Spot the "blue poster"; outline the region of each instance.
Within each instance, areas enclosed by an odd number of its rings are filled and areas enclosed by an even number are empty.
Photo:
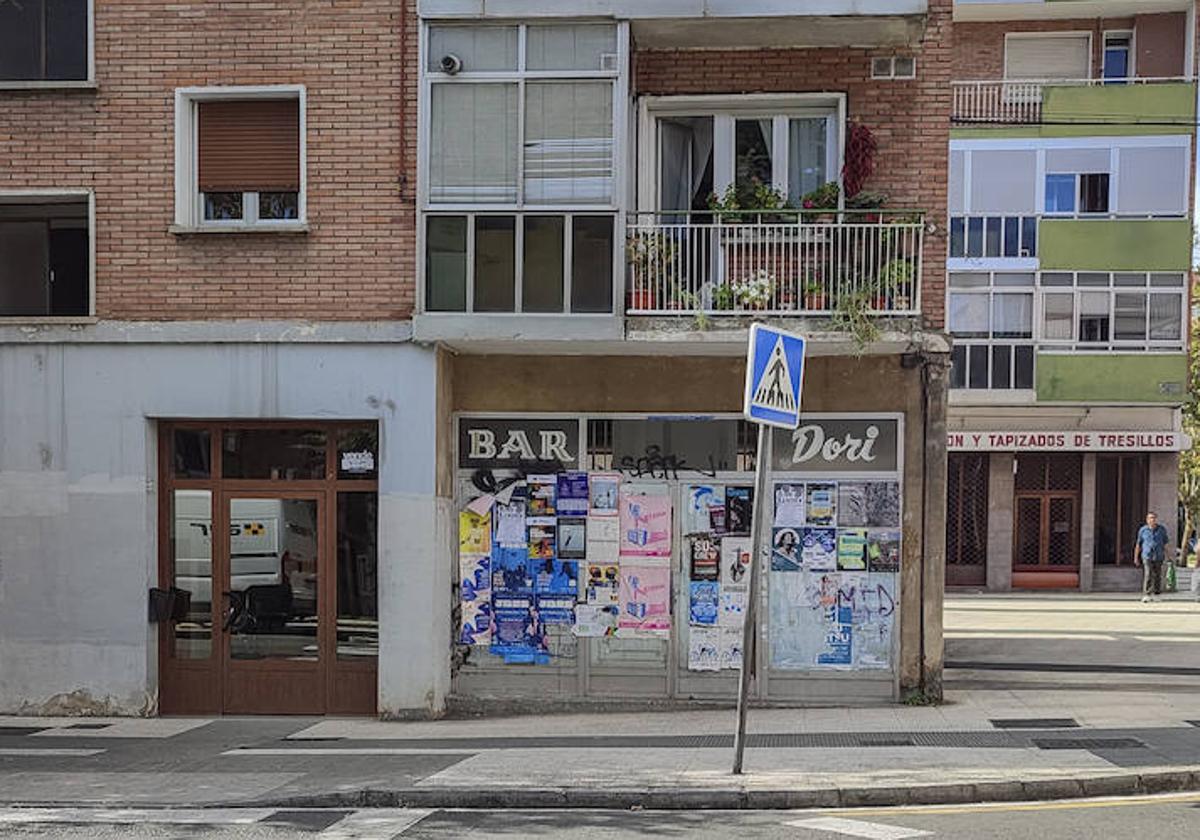
[[[534,580],[534,591],[539,595],[548,594],[576,596],[578,589],[578,561],[550,558],[543,560],[528,560]]]
[[[550,661],[543,623],[533,605],[532,595],[504,595],[494,592],[493,603],[494,629],[490,652],[503,657],[506,663],[532,663],[543,664]]]
[[[574,596],[552,595],[546,595],[538,594],[536,598],[536,608],[538,617],[543,625],[574,625],[574,616],[575,600]]]
[[[581,471],[572,471],[557,474],[557,513],[561,515],[583,515],[588,512],[589,498],[589,485],[587,472]]]
[[[817,655],[817,665],[848,666],[852,664],[852,608],[839,606],[830,609],[831,617],[836,618],[836,623],[831,624],[825,635],[825,650]]]
[[[716,581],[691,581],[690,586],[690,623],[697,625],[713,625],[717,624],[720,608],[720,584]]]
[[[529,569],[530,562],[525,547],[494,546],[492,556],[492,586],[494,590],[515,594],[533,592],[533,579]]]
[[[490,597],[491,579],[490,556],[485,555],[476,557],[464,558],[462,561],[461,600],[465,602],[469,601],[486,600]]]

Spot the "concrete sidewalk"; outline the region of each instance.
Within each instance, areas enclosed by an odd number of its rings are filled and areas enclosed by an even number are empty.
[[[515,807],[788,808],[1041,799],[1200,789],[1200,728],[1187,722],[1200,716],[1193,693],[1045,691],[953,691],[944,706],[751,711],[745,776],[731,777],[733,710],[561,715],[420,722],[276,718],[125,720],[0,718],[0,803],[12,805],[341,807]]]

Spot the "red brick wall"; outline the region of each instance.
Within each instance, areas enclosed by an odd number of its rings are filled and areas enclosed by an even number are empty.
[[[1103,35],[1104,30],[1134,30],[1134,19],[1126,17],[1030,21],[960,22],[954,25],[954,78],[961,81],[999,79],[1004,78],[1004,45],[1006,33],[1067,31],[1092,33],[1092,71],[1094,76],[1099,76],[1102,67]]]
[[[888,193],[891,207],[922,208],[938,230],[926,235],[922,287],[922,308],[927,326],[940,329],[944,318],[946,184],[947,180],[952,50],[949,0],[930,0],[927,27],[922,41],[915,49],[893,51],[917,56],[916,80],[879,81],[870,79],[871,56],[894,54],[892,50],[835,48],[744,51],[637,50],[634,55],[634,91],[639,95],[776,93],[831,91],[846,93],[849,118],[870,127],[878,143],[875,172],[865,188]]]
[[[97,313],[100,318],[155,319],[245,318],[374,319],[409,317],[414,303],[414,214],[416,127],[416,31],[413,0],[229,0],[217,4],[203,0],[110,0],[96,3],[95,39],[97,91],[0,92],[0,189],[90,187],[96,192]],[[177,235],[167,232],[174,219],[174,88],[188,85],[304,84],[307,91],[308,234]]]

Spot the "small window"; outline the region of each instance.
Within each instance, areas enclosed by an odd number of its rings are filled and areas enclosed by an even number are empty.
[[[1048,340],[1063,341],[1069,341],[1073,338],[1074,306],[1074,294],[1053,293],[1043,295],[1043,337]]]
[[[1105,33],[1104,39],[1103,76],[1107,84],[1124,83],[1132,76],[1131,57],[1132,34],[1127,32]]]
[[[185,227],[204,226],[236,229],[298,226],[305,222],[303,112],[303,93],[291,87],[281,92],[247,93],[228,88],[178,92],[182,105],[177,111],[177,130],[185,159],[179,163],[184,169],[177,176],[177,224]],[[187,164],[191,165],[191,185],[178,179],[187,177]],[[194,136],[194,147],[186,141]]]
[[[915,79],[915,58],[911,56],[889,56],[887,57],[873,57],[871,65],[871,75],[873,79]]]
[[[1076,176],[1072,174],[1047,174],[1045,180],[1045,213],[1075,213]]]
[[[1109,173],[1088,173],[1079,175],[1079,205],[1081,213],[1109,213]]]
[[[7,0],[0,3],[0,82],[87,81],[90,77],[89,33],[91,24],[89,0]]]
[[[91,235],[89,221],[89,205],[86,196],[75,195],[34,201],[29,198],[0,201],[0,317],[77,317],[90,315],[91,261]]]
[[[1110,335],[1110,295],[1106,292],[1085,292],[1080,294],[1079,331],[1079,341],[1090,343],[1104,343],[1109,341]]]

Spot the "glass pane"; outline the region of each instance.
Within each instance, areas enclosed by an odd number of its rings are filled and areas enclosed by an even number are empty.
[[[1008,257],[1020,257],[1020,223],[1021,221],[1019,217],[1008,217],[1004,219],[1004,233],[1003,256]]]
[[[211,436],[208,430],[178,428],[173,430],[171,446],[171,473],[176,478],[206,479],[211,477]]]
[[[564,303],[563,276],[564,218],[560,216],[525,216],[524,221],[523,287],[522,310],[526,312],[562,312]]]
[[[1104,272],[1078,272],[1076,279],[1076,284],[1080,286],[1097,287],[1108,287],[1110,284],[1110,277],[1108,273]]]
[[[43,24],[43,0],[24,0],[18,3],[0,3],[0,80],[36,80],[45,78],[43,56],[45,43]]]
[[[986,272],[979,273],[973,272],[954,272],[949,275],[949,280],[951,288],[983,288],[988,286],[991,281],[991,275]]]
[[[526,202],[536,204],[559,203],[610,203],[612,199],[613,151],[612,83],[590,82],[530,82],[525,86],[526,110],[524,165]]]
[[[1045,211],[1049,213],[1070,213],[1075,211],[1075,174],[1047,174],[1045,180]]]
[[[375,425],[359,427],[344,428],[337,430],[338,460],[337,479],[354,479],[373,480],[378,478],[378,431]]]
[[[992,324],[992,333],[995,338],[1032,338],[1033,304],[1033,294],[998,294],[993,297]]]
[[[1035,283],[1035,275],[1031,272],[998,272],[993,275],[993,284],[997,286],[1014,287],[1032,287]]]
[[[949,257],[964,257],[966,254],[965,235],[965,219],[962,217],[953,217],[950,222],[950,234]]]
[[[1076,515],[1074,499],[1051,497],[1048,501],[1050,531],[1047,541],[1047,552],[1048,560],[1051,565],[1068,566],[1075,564],[1075,549],[1074,532]]]
[[[1022,237],[1021,256],[1031,257],[1037,255],[1037,225],[1038,221],[1036,217],[1024,217],[1022,221]]]
[[[1074,333],[1073,328],[1074,296],[1070,294],[1046,294],[1043,299],[1044,319],[1043,336],[1049,340],[1072,340]]]
[[[735,184],[742,206],[755,206],[749,202],[756,187],[770,187],[773,179],[772,140],[772,119],[767,119],[735,120]]]
[[[475,221],[474,312],[513,312],[515,307],[515,216],[476,216]]]
[[[713,116],[664,118],[658,119],[660,210],[699,210],[707,208],[707,200],[713,191]],[[687,217],[680,215],[666,218],[670,223],[683,223]]]
[[[952,350],[951,357],[950,388],[962,388],[966,387],[967,375],[966,365],[967,359],[967,348],[963,345],[955,345]]]
[[[1119,293],[1115,295],[1114,328],[1114,340],[1144,340],[1146,336],[1147,297],[1142,293],[1127,294]]]
[[[612,312],[613,280],[613,216],[575,216],[572,220],[571,312],[596,313],[608,313]]]
[[[1002,219],[999,217],[988,217],[985,222],[985,256],[992,257],[997,257],[1001,256],[1001,247]]]
[[[1128,66],[1129,49],[1127,44],[1123,46],[1106,46],[1103,63],[1103,77],[1110,80],[1117,79],[1125,79],[1129,77]]]
[[[969,360],[968,387],[974,389],[988,389],[988,345],[980,345],[970,347],[968,355]]]
[[[953,335],[965,337],[987,337],[989,333],[989,294],[965,294],[951,293],[950,300],[949,330]]]
[[[203,193],[204,219],[210,221],[234,221],[243,219],[243,194],[239,192],[222,192],[218,193]]]
[[[1150,276],[1150,285],[1154,287],[1182,287],[1184,284],[1184,275],[1177,273],[1152,273]]]
[[[1113,275],[1113,285],[1124,287],[1142,287],[1146,285],[1146,275],[1143,273],[1117,273]]]
[[[174,604],[174,657],[181,659],[204,659],[210,656],[212,647],[212,493],[207,490],[175,490],[172,498],[171,551],[173,574],[172,586],[176,589]]]
[[[1067,272],[1046,272],[1041,274],[1040,279],[1040,285],[1045,286],[1051,286],[1068,287],[1074,285],[1074,278],[1072,274]]]
[[[1110,296],[1106,293],[1089,292],[1080,294],[1079,340],[1086,342],[1105,342],[1109,340],[1110,302]]]
[[[88,77],[88,12],[87,3],[76,0],[58,0],[46,3],[46,78],[58,80],[82,80]],[[11,5],[24,5],[20,3]]]
[[[980,217],[968,218],[967,231],[967,257],[983,257],[984,219]]]
[[[1032,346],[1015,346],[1014,358],[1013,387],[1017,389],[1034,389],[1034,352]]]
[[[1157,293],[1150,295],[1150,303],[1149,310],[1150,322],[1149,337],[1153,340],[1180,340],[1182,332],[1182,296],[1175,294],[1167,294]]]
[[[991,388],[996,389],[1007,389],[1011,387],[1012,347],[1007,345],[996,345],[992,347],[991,372]]]
[[[429,159],[429,196],[432,203],[516,203],[517,197],[518,120],[518,89],[516,84],[433,84],[430,111],[430,147],[439,151]]]
[[[789,119],[788,172],[788,195],[793,205],[799,207],[803,196],[815,190],[830,180],[826,168],[828,125],[828,118],[819,117]]]
[[[1118,520],[1119,488],[1118,490],[1120,456],[1097,455],[1095,468],[1094,523],[1094,553],[1095,563],[1099,565],[1112,565],[1117,563],[1119,553]]]
[[[293,220],[298,219],[298,192],[259,192],[258,197],[258,208],[259,218],[263,220]]]
[[[529,25],[526,35],[526,67],[530,70],[592,70],[616,71],[616,28],[609,24],[556,24],[552,25]]]
[[[230,654],[233,659],[282,658],[296,660],[318,660],[318,503],[312,499],[236,498],[230,500],[228,625],[230,636]]]
[[[1109,175],[1105,173],[1080,174],[1080,211],[1086,213],[1107,213],[1109,208]]]
[[[326,436],[324,431],[299,428],[253,428],[224,431],[222,447],[222,477],[234,479],[316,480],[325,479]]]
[[[439,73],[444,56],[453,55],[462,61],[462,72],[517,70],[518,30],[516,26],[431,26],[429,30],[428,71]]]
[[[375,493],[354,492],[337,494],[337,658],[347,660],[359,660],[378,657],[378,610],[377,541],[378,499]]]
[[[45,315],[50,313],[49,288],[50,248],[48,224],[37,207],[26,205],[11,211],[29,220],[0,219],[0,316],[24,316]]]
[[[431,216],[427,218],[426,257],[426,300],[425,307],[427,311],[466,311],[467,257],[467,237],[468,221],[465,216]]]

